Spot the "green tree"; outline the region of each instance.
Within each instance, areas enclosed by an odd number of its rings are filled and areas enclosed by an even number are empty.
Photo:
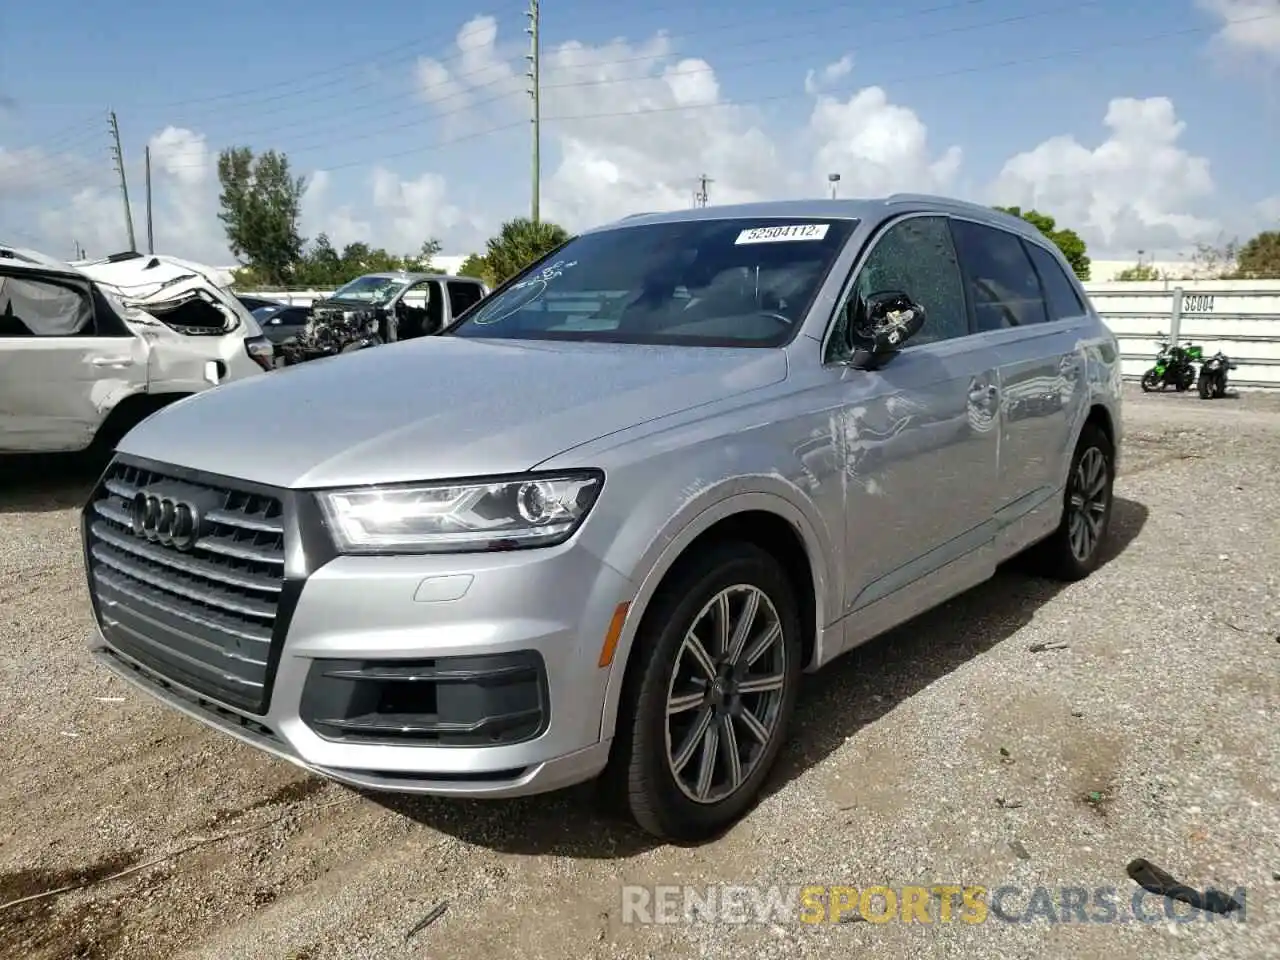
[[[1114,279],[1118,281],[1152,281],[1164,279],[1163,274],[1150,264],[1137,263],[1118,272]]]
[[[1241,279],[1273,279],[1280,278],[1280,231],[1265,231],[1252,238],[1240,247],[1236,259],[1236,275]]]
[[[469,277],[481,280],[487,284],[493,285],[486,259],[483,255],[472,253],[462,262],[457,271],[457,276]]]
[[[441,253],[442,245],[436,238],[430,238],[424,241],[416,257],[405,257],[405,268],[423,272],[431,272],[433,268],[433,259]]]
[[[504,223],[498,235],[488,240],[484,259],[494,286],[500,285],[530,264],[570,239],[569,233],[562,227],[545,221],[536,223],[529,219],[521,217]]]
[[[304,242],[299,232],[300,207],[306,179],[292,176],[287,156],[272,150],[255,157],[249,147],[233,147],[222,151],[218,159],[218,175],[221,187],[219,220],[223,223],[232,255],[252,269],[255,279],[269,285],[284,285],[289,281],[293,268],[301,258]]]
[[[1023,211],[1018,206],[1006,207],[997,206],[995,209],[1021,218],[1034,226],[1059,248],[1077,276],[1082,281],[1090,279],[1091,260],[1088,256],[1085,242],[1075,231],[1068,229],[1058,229],[1054,218],[1035,210]]]
[[[391,254],[383,248],[370,248],[365,242],[354,242],[346,245],[341,254],[341,272],[345,282],[363,274],[398,271],[404,269],[404,258]]]
[[[341,258],[326,234],[321,233],[315,240],[311,249],[304,254],[295,270],[295,280],[299,285],[315,288],[324,288],[341,282],[342,268]]]

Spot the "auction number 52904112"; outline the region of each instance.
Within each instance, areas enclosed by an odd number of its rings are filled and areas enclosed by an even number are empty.
[[[1182,312],[1212,312],[1214,309],[1214,295],[1183,295]]]

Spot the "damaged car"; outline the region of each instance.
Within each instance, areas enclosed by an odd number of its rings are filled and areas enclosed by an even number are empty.
[[[393,272],[369,274],[358,277],[339,288],[332,295],[312,302],[310,320],[296,335],[280,345],[287,365],[384,344],[437,334],[446,328],[458,317],[488,295],[488,288],[478,279],[428,273]]]
[[[269,371],[272,347],[249,312],[235,299],[219,271],[172,257],[129,253],[73,265],[29,250],[0,245],[0,454],[109,452],[127,431],[161,407],[225,381],[241,379]]]

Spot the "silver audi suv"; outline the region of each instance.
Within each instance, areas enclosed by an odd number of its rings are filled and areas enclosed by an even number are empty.
[[[381,790],[498,798],[538,793],[599,777],[642,827],[661,837],[695,839],[718,832],[748,810],[783,746],[802,671],[813,671],[866,640],[991,577],[998,563],[1021,553],[1051,576],[1077,580],[1095,569],[1107,534],[1121,428],[1118,345],[1055,247],[1019,218],[936,196],[898,195],[876,200],[780,202],[639,215],[581,234],[495,291],[437,336],[315,362],[204,393],[160,411],[126,436],[83,512],[83,537],[99,661],[172,707],[291,762],[344,783]]]

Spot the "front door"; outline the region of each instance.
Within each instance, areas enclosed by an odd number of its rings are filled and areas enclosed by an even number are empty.
[[[898,290],[926,309],[926,323],[917,335],[879,371],[864,371],[842,364],[843,327],[838,325],[828,357],[842,381],[845,398],[833,426],[845,492],[846,612],[853,614],[845,633],[846,643],[859,642],[983,580],[993,572],[992,548],[998,453],[998,382],[989,354],[971,336],[962,277],[945,216],[908,216],[890,225],[875,241],[855,278],[850,297]]]
[[[87,447],[107,415],[125,396],[145,390],[147,379],[147,349],[105,306],[99,318],[88,282],[54,273],[0,268],[0,452],[69,452]]]

